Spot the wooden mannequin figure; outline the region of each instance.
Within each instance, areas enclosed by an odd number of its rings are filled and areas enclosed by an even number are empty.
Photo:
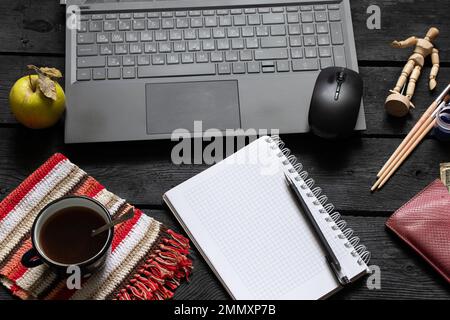
[[[439,57],[438,50],[434,47],[433,42],[439,34],[439,30],[433,27],[428,30],[426,37],[422,39],[413,36],[403,41],[393,41],[391,45],[395,48],[406,48],[415,46],[414,53],[410,56],[394,89],[389,91],[392,93],[387,98],[385,104],[386,111],[391,115],[399,117],[406,115],[409,111],[410,107],[414,107],[411,100],[414,93],[417,81],[421,73],[426,57],[431,56],[432,64],[433,64],[429,79],[429,89],[432,90],[436,88],[436,79],[439,69]],[[406,96],[402,94],[406,86]],[[407,85],[406,84],[408,78],[410,79]]]

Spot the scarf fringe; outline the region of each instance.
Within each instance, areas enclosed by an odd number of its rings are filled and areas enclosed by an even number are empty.
[[[192,270],[192,262],[188,257],[190,247],[188,239],[168,229],[165,236],[161,238],[157,249],[153,252],[125,287],[118,292],[114,300],[159,300],[170,299],[173,297],[175,289],[180,285],[181,279],[185,278],[189,282],[189,276]]]

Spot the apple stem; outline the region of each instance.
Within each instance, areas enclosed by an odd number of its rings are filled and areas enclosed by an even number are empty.
[[[33,92],[36,92],[36,88],[37,89],[33,81],[32,80],[31,75],[28,75],[30,84],[31,87]]]

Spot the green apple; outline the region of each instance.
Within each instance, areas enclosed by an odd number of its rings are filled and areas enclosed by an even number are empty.
[[[25,76],[16,81],[10,92],[9,99],[10,107],[12,112],[18,121],[29,128],[36,129],[41,129],[53,126],[61,117],[65,109],[65,95],[61,86],[55,81],[56,93],[56,100],[46,97],[37,85],[38,75],[32,75],[28,76]]]

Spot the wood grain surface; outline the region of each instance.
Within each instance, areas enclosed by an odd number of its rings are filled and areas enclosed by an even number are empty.
[[[328,142],[307,134],[287,135],[282,138],[335,205],[372,253],[371,264],[381,267],[381,290],[368,290],[365,279],[336,294],[332,299],[450,299],[450,287],[431,268],[385,228],[384,222],[396,209],[439,176],[439,162],[450,162],[450,145],[436,141],[431,135],[425,139],[380,193],[373,194],[368,191],[379,169],[431,102],[450,81],[450,40],[448,12],[443,1],[417,0],[351,0],[352,14],[360,72],[364,80],[364,99],[367,129],[345,141]],[[17,123],[9,111],[8,98],[10,88],[17,79],[26,73],[26,64],[53,66],[64,71],[64,10],[56,0],[1,0],[0,5],[0,201],[44,161],[55,152],[61,152],[111,190],[144,210],[150,215],[178,231],[183,232],[172,214],[162,207],[161,196],[164,192],[207,168],[205,164],[173,165],[170,155],[175,142],[161,141],[75,145],[65,145],[63,141],[64,129],[62,122],[53,128],[39,131],[28,130]],[[407,58],[411,53],[411,49],[393,49],[388,45],[393,39],[401,40],[412,35],[423,37],[432,24],[442,31],[436,43],[442,57],[437,91],[430,93],[427,88],[430,62],[426,63],[413,100],[417,108],[407,117],[399,119],[386,116],[383,105],[389,89],[393,87]],[[192,254],[195,268],[190,282],[182,285],[176,292],[175,299],[229,299],[228,295],[195,248]],[[368,30],[366,26],[368,5],[378,5],[381,10],[381,30]],[[13,299],[4,288],[0,288],[0,299]]]

